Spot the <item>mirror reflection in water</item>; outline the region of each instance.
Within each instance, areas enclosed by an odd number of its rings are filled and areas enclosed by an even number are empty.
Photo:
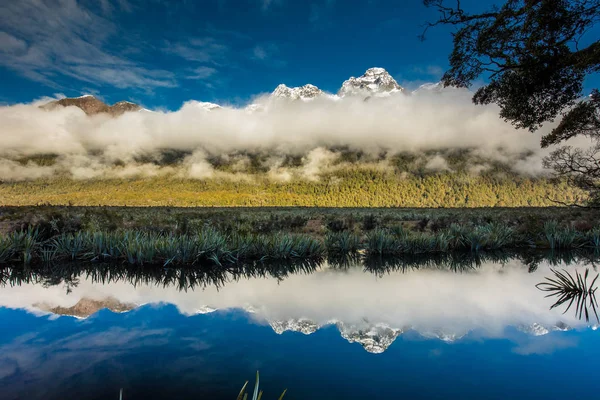
[[[327,373],[336,379],[360,372],[379,383],[376,393],[399,393],[394,381],[401,372],[406,385],[403,393],[415,395],[427,390],[415,385],[447,362],[465,366],[484,356],[486,366],[477,372],[477,379],[492,385],[492,365],[511,377],[527,357],[542,373],[544,361],[571,357],[576,351],[592,358],[591,346],[600,344],[595,334],[597,319],[587,318],[596,315],[594,257],[587,254],[531,254],[457,255],[395,259],[332,259],[322,262],[257,263],[226,268],[132,268],[121,265],[83,264],[47,265],[34,268],[8,267],[1,270],[0,309],[5,326],[0,341],[0,385],[14,398],[58,398],[66,386],[82,398],[115,398],[111,393],[123,386],[126,398],[142,398],[157,390],[169,397],[220,393],[223,398],[234,398],[242,382],[259,368],[266,385],[279,392],[290,389],[286,397],[335,398],[343,385],[328,386],[314,377]],[[460,398],[501,398],[493,394],[477,397],[473,385],[459,384],[465,370],[448,367],[443,373],[457,380],[448,387]],[[375,389],[366,383],[353,386],[353,393],[368,396]],[[372,375],[395,375],[379,381]],[[53,370],[57,362],[70,367]],[[147,384],[147,376],[157,377],[154,383]],[[544,291],[560,300],[554,304]],[[311,387],[323,394],[315,397]],[[573,306],[565,311],[559,305]]]

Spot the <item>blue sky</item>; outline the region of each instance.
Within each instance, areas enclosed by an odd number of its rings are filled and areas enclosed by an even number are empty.
[[[425,43],[417,38],[424,22],[435,19],[435,12],[424,7],[421,0],[394,1],[376,0],[171,0],[21,0],[0,2],[0,101],[10,104],[59,93],[70,97],[88,93],[97,94],[109,103],[127,99],[153,108],[178,109],[184,101],[192,99],[239,105],[247,103],[254,95],[271,91],[280,83],[295,86],[311,83],[335,93],[347,77],[361,75],[367,68],[376,66],[385,68],[405,87],[438,80],[447,64],[447,56],[451,48],[450,29],[442,27],[431,30]],[[471,10],[485,8],[492,2],[470,0],[463,2],[463,7]]]

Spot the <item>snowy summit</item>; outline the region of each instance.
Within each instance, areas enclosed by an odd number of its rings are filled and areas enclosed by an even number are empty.
[[[361,76],[357,78],[352,77],[345,81],[337,94],[341,97],[358,94],[369,95],[388,95],[392,93],[405,91],[388,72],[383,68],[374,67],[369,69]]]

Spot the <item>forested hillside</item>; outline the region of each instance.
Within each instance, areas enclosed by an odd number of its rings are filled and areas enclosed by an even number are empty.
[[[555,201],[570,203],[583,196],[582,192],[569,186],[564,182],[555,182],[545,178],[537,178],[445,172],[418,176],[411,174],[354,168],[323,175],[318,180],[294,179],[286,182],[276,181],[259,175],[251,179],[232,180],[215,178],[199,180],[166,176],[152,178],[76,180],[70,179],[44,179],[16,182],[7,182],[0,184],[0,205],[27,205],[46,204],[61,205],[196,206],[306,206],[337,207],[485,207],[502,206],[515,207],[556,205]]]

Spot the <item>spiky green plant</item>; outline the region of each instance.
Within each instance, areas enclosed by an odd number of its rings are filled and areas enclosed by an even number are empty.
[[[595,228],[593,229],[587,233],[587,237],[588,245],[596,249],[600,249],[600,228]]]
[[[329,232],[325,238],[325,246],[329,254],[337,256],[342,256],[351,255],[357,253],[360,248],[360,237],[353,233],[346,231],[339,232]]]
[[[13,255],[20,258],[20,259],[25,265],[29,265],[37,254],[37,252],[41,247],[42,244],[40,240],[39,230],[30,226],[26,231],[22,230],[14,232],[8,236],[8,240],[11,242]]]
[[[234,262],[236,261],[228,247],[227,243],[228,241],[228,237],[222,234],[212,227],[207,227],[201,231],[200,235],[197,242],[197,258],[211,261],[215,264],[220,266],[224,264]]]
[[[251,399],[254,400],[260,400],[262,397],[263,391],[259,391],[259,372],[257,371],[255,384]],[[237,400],[247,400],[248,398],[248,393],[246,393],[246,389],[249,382],[247,381],[246,381],[239,393],[237,397]],[[287,389],[285,389],[281,395],[280,394],[279,400],[283,399],[287,391]]]
[[[52,244],[51,245],[58,257],[65,257],[72,261],[82,258],[82,257],[87,250],[87,244],[90,242],[85,233],[81,232],[78,232],[74,234],[66,234],[60,235],[52,240]]]
[[[97,231],[98,232],[93,232],[87,236],[88,244],[88,257],[93,260],[98,260],[115,259],[119,257],[120,253],[119,249],[123,238],[121,234],[109,232]]]
[[[403,244],[403,252],[413,254],[417,254],[433,252],[437,251],[437,241],[435,237],[431,235],[426,233],[420,232],[406,237],[405,241]]]
[[[515,230],[511,227],[504,224],[496,223],[490,223],[485,225],[481,230],[480,233],[486,236],[486,242],[485,247],[489,250],[494,250],[510,246],[514,244],[515,240]]]
[[[436,247],[438,251],[442,252],[446,252],[450,250],[451,250],[451,248],[452,238],[448,232],[440,232],[435,236],[436,242]]]
[[[546,222],[544,225],[544,236],[551,249],[569,249],[580,246],[578,240],[580,235],[577,231],[570,227],[560,227],[557,221],[552,220]]]
[[[9,262],[12,258],[14,253],[14,250],[12,242],[9,238],[4,237],[0,237],[0,264],[4,264]]]
[[[468,233],[467,229],[462,225],[455,223],[451,224],[446,233],[448,240],[450,249],[462,249],[466,244],[465,237]]]
[[[159,237],[154,234],[150,234],[142,232],[126,232],[124,235],[119,249],[122,257],[131,265],[143,266],[145,264],[153,264],[157,263],[156,255],[157,253],[157,248],[156,244],[159,238]]]
[[[319,240],[312,237],[306,236],[300,236],[296,235],[294,238],[292,256],[294,258],[298,258],[311,259],[323,257],[326,251],[323,243]]]
[[[535,285],[539,290],[550,293],[544,297],[559,297],[551,307],[551,309],[558,307],[568,302],[567,306],[563,314],[567,312],[575,302],[575,314],[580,320],[584,315],[587,322],[589,322],[589,313],[588,309],[591,308],[598,323],[600,320],[597,311],[598,304],[596,300],[595,293],[597,288],[595,284],[600,274],[596,275],[588,285],[588,281],[589,269],[586,268],[584,275],[575,270],[575,277],[565,270],[559,271],[552,269],[551,270],[555,278],[550,278],[546,277],[546,281]]]
[[[382,229],[376,229],[367,236],[366,250],[369,255],[391,255],[398,254],[400,250],[400,245],[397,239],[392,235],[386,231]]]

